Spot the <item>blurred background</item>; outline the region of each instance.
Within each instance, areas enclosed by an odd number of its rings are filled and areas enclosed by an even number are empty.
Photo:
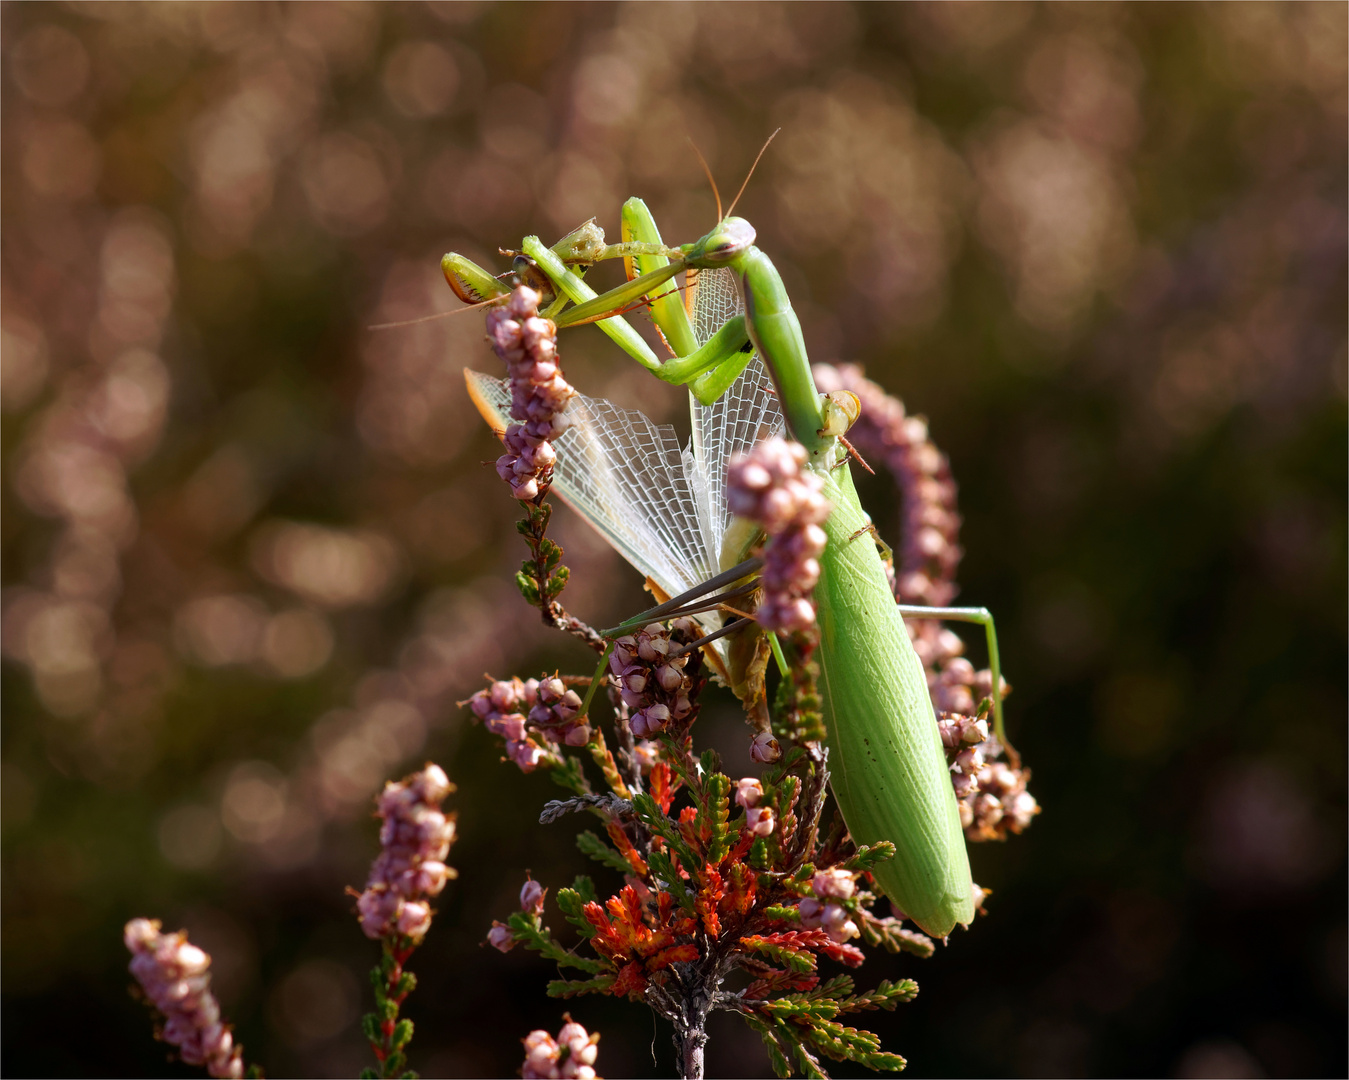
[[[553,889],[587,868],[572,842],[583,821],[535,825],[552,785],[511,768],[456,704],[493,675],[589,670],[589,653],[540,625],[514,590],[516,505],[488,465],[499,451],[465,396],[461,367],[495,368],[476,314],[375,332],[374,325],[457,308],[437,269],[447,249],[505,270],[496,250],[536,231],[550,241],[592,215],[615,236],[622,199],[645,196],[670,241],[694,240],[714,224],[715,204],[687,139],[698,142],[725,193],[734,192],[766,136],[781,127],[739,206],[787,281],[814,359],[855,361],[929,421],[962,486],[963,599],[996,611],[1012,694],[1008,715],[1045,812],[1022,838],[971,852],[991,913],[928,961],[874,955],[859,980],[916,977],[920,999],[874,1022],[917,1075],[1344,1076],[1346,1069],[1346,7],[1342,5],[41,3],[3,4],[3,220],[3,1071],[8,1075],[179,1075],[128,989],[121,925],[135,914],[159,917],[214,953],[217,990],[248,1052],[274,1075],[353,1076],[370,1058],[357,1029],[377,948],[359,933],[344,886],[361,886],[378,844],[369,801],[380,785],[434,758],[459,782],[459,872],[415,966],[413,1066],[428,1076],[512,1075],[531,1027],[557,1028],[564,1005],[543,996],[551,965],[479,946],[491,920],[511,911],[526,868]],[[640,581],[567,511],[554,525],[575,574],[563,602],[596,626],[641,605]],[[568,1004],[602,1039],[603,1075],[669,1075],[668,1032],[641,1007],[588,997]],[[562,336],[572,383],[687,425],[681,393],[655,386],[591,328]],[[758,1038],[724,1015],[713,1024],[708,1074],[769,1075]],[[722,698],[699,724],[733,775],[748,771],[745,728]],[[876,481],[863,493],[893,542],[893,492]]]

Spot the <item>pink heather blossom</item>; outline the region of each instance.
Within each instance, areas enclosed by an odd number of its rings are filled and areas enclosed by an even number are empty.
[[[702,636],[698,625],[690,619],[677,619],[668,630],[659,623],[652,623],[634,633],[617,638],[609,657],[608,668],[625,706],[632,711],[629,722],[632,733],[637,739],[648,739],[666,729],[673,721],[690,722],[695,713],[697,656],[687,653],[670,658],[671,653]]]
[[[851,919],[847,910],[840,905],[834,903],[825,904],[819,925],[836,943],[843,944],[852,938],[860,936],[860,930]]]
[[[633,753],[639,767],[644,773],[649,771],[659,760],[659,754],[660,744],[649,740],[641,740],[634,745]]]
[[[743,778],[737,782],[735,800],[738,805],[747,808],[756,807],[764,795],[761,780],[754,778]]]
[[[827,519],[831,506],[822,494],[823,478],[803,468],[808,457],[803,446],[773,437],[732,461],[727,474],[727,499],[731,512],[758,523],[769,538],[763,549],[763,596],[755,617],[767,630],[802,631],[815,624],[815,609],[811,596],[821,573],[818,558],[825,548],[826,536],[820,525]]]
[[[123,940],[133,955],[130,968],[153,1006],[164,1016],[163,1039],[176,1047],[186,1065],[205,1066],[210,1076],[220,1078],[239,1078],[244,1072],[241,1050],[234,1042],[230,1029],[222,1021],[218,1004],[210,989],[210,955],[188,943],[186,933],[162,934],[160,921],[138,918],[126,923]]]
[[[843,944],[853,937],[860,936],[860,930],[851,919],[848,910],[834,901],[824,902],[811,898],[807,898],[800,901],[797,906],[803,927],[823,929],[836,943]]]
[[[382,851],[372,866],[366,888],[357,901],[357,911],[363,932],[374,940],[397,934],[419,942],[430,928],[432,912],[427,900],[439,894],[455,872],[444,862],[456,834],[455,821],[440,811],[438,805],[454,788],[441,768],[430,763],[421,772],[410,775],[400,783],[389,782],[376,800],[378,814],[382,819],[380,835]]]
[[[846,870],[831,869],[818,871],[814,876],[812,883],[813,890],[817,898],[827,898],[850,899],[855,892],[855,876]]]
[[[521,910],[528,914],[538,915],[542,914],[547,890],[537,882],[532,879],[528,879],[522,888],[520,894],[520,902]]]
[[[561,678],[555,675],[539,680],[498,680],[473,695],[467,702],[475,719],[482,722],[492,733],[505,739],[508,757],[524,772],[529,772],[557,754],[544,745],[562,743],[571,746],[585,746],[592,738],[592,730],[580,712],[582,698],[576,691],[569,689]]]
[[[533,1031],[522,1041],[525,1049],[525,1059],[521,1074],[524,1080],[597,1080],[594,1064],[597,1058],[598,1033],[590,1034],[583,1026],[566,1016],[564,1025],[555,1040],[548,1032],[541,1030]]]
[[[539,294],[525,286],[515,288],[506,307],[495,307],[487,316],[488,336],[501,359],[506,363],[512,398],[511,416],[514,420],[503,437],[504,454],[496,461],[497,474],[511,486],[516,499],[532,500],[550,484],[556,454],[551,443],[567,426],[561,414],[575,392],[565,379],[557,363],[556,328],[552,321],[537,317]]]
[[[669,708],[662,704],[653,704],[635,713],[630,720],[630,725],[634,736],[638,738],[648,738],[662,731],[670,723],[671,715]]]
[[[515,943],[512,931],[507,925],[494,921],[487,936],[487,943],[502,953],[507,953],[514,947]]]
[[[999,741],[989,734],[987,722],[981,718],[956,716],[942,718],[939,723],[963,828],[968,839],[978,841],[1005,838],[1008,833],[1021,833],[1040,811],[1038,803],[1026,788],[1030,772],[1000,759],[1004,749]]]
[[[772,809],[765,807],[752,807],[747,810],[747,829],[756,836],[765,837],[771,834],[775,827],[775,819]]]
[[[750,751],[751,760],[759,764],[772,764],[781,759],[781,748],[776,738],[769,732],[761,732],[756,735],[751,744]],[[811,619],[815,618],[812,610]]]

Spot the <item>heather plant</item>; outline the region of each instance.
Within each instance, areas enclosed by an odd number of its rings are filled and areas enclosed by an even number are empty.
[[[543,806],[542,825],[579,811],[596,817],[601,830],[580,833],[579,850],[624,883],[611,892],[586,874],[555,890],[554,904],[579,941],[563,942],[545,921],[549,887],[526,876],[518,908],[489,929],[486,942],[504,953],[521,944],[559,966],[547,994],[564,999],[603,994],[643,1003],[670,1023],[680,1076],[702,1077],[709,1013],[733,1011],[761,1036],[777,1074],[825,1076],[825,1059],[887,1072],[907,1063],[854,1021],[859,1012],[894,1009],[917,995],[914,979],[886,980],[861,991],[848,971],[864,964],[866,947],[930,958],[937,942],[886,897],[873,872],[897,854],[894,842],[857,843],[831,799],[827,723],[821,700],[816,601],[832,505],[804,446],[775,435],[729,458],[724,487],[727,512],[751,538],[753,557],[722,576],[726,591],[691,603],[674,597],[611,631],[597,631],[566,611],[559,599],[570,578],[561,547],[547,535],[558,439],[579,421],[568,407],[577,396],[560,369],[555,323],[539,314],[540,293],[521,284],[488,317],[488,339],[507,366],[510,415],[496,469],[526,513],[517,526],[529,549],[516,580],[521,595],[549,624],[581,640],[599,656],[592,674],[493,679],[461,705],[503,746],[503,760],[525,772],[544,771],[567,795]],[[430,764],[377,796],[381,851],[355,904],[361,930],[383,950],[371,976],[375,1007],[362,1024],[378,1065],[364,1076],[406,1076],[413,1026],[400,1010],[417,983],[408,962],[432,926],[433,902],[456,874],[445,862],[457,828],[440,806],[454,788],[441,768]],[[894,599],[950,602],[960,555],[954,482],[925,425],[853,368],[818,368],[819,381],[847,413],[856,443],[885,463],[901,488],[906,532],[898,566],[886,563]],[[1022,831],[1039,811],[1016,753],[989,726],[990,713],[1007,688],[992,671],[975,671],[957,635],[921,619],[907,624],[924,663],[964,836],[976,842]],[[161,1032],[188,1064],[204,1064],[213,1076],[243,1076],[243,1060],[209,990],[209,956],[141,918],[126,927],[134,973],[165,1021]],[[704,691],[713,679],[732,683],[751,727],[747,756],[761,774],[732,778],[715,750],[696,750],[694,731]],[[567,1015],[557,1038],[538,1030],[525,1037],[525,1077],[594,1077],[597,1037]],[[772,706],[768,701],[770,651],[779,670]],[[987,891],[969,882],[970,902],[980,912]],[[731,634],[725,653],[707,647]],[[606,738],[600,691],[614,745]]]
[[[217,1001],[210,988],[210,955],[188,941],[186,932],[163,933],[159,921],[137,917],[126,924],[123,941],[134,956],[129,966],[144,999],[156,1014],[156,1036],[174,1047],[185,1064],[204,1067],[209,1075],[220,1079],[262,1075],[256,1066],[245,1071],[241,1047],[234,1042],[231,1028],[223,1018]]]

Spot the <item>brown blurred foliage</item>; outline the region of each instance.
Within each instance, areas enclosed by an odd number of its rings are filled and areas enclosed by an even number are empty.
[[[553,238],[592,215],[615,234],[622,198],[643,195],[671,241],[696,239],[715,216],[689,137],[732,191],[769,131],[783,127],[740,204],[787,281],[814,358],[854,360],[928,418],[962,485],[965,601],[989,604],[1000,618],[1014,729],[1046,812],[1026,837],[973,856],[992,914],[916,970],[924,995],[890,1023],[886,1043],[928,1074],[1342,1075],[1345,1069],[1346,15],[1345,5],[65,3],[0,6],[3,45],[2,300],[4,1069],[8,1075],[173,1074],[126,988],[121,922],[156,915],[215,953],[218,990],[250,1054],[276,1074],[353,1075],[366,1060],[356,1023],[372,956],[341,889],[361,882],[376,845],[369,800],[380,784],[433,756],[460,785],[459,870],[417,967],[412,1064],[430,1075],[510,1074],[529,1027],[556,1028],[560,1007],[542,998],[547,966],[478,949],[491,918],[510,908],[526,867],[552,886],[583,870],[566,827],[533,825],[548,782],[507,771],[454,703],[496,675],[587,663],[513,594],[515,504],[484,462],[497,452],[465,396],[460,368],[493,364],[476,315],[372,332],[369,326],[455,307],[436,266],[446,249],[492,264],[527,231]],[[641,603],[636,576],[562,512],[557,525],[575,575],[568,607],[604,626]],[[680,395],[654,389],[593,330],[563,335],[568,377],[584,390],[675,416]],[[585,1000],[572,1012],[603,1035],[601,1069],[614,1076],[652,1070],[650,1021],[629,1007]],[[713,1029],[709,1071],[753,1075],[767,1068],[756,1040],[730,1022]],[[730,769],[748,767],[744,737],[729,709],[718,732]],[[880,521],[889,491],[864,491]]]

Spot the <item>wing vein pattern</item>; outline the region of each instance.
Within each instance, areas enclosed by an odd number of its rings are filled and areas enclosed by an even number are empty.
[[[710,405],[704,407],[690,394],[692,421],[691,455],[699,466],[708,550],[714,554],[714,562],[719,564],[722,540],[730,523],[725,494],[726,471],[732,458],[786,428],[769,374],[756,354],[727,392]],[[733,272],[727,268],[700,271],[693,313],[694,333],[702,345],[729,319],[744,310]]]

